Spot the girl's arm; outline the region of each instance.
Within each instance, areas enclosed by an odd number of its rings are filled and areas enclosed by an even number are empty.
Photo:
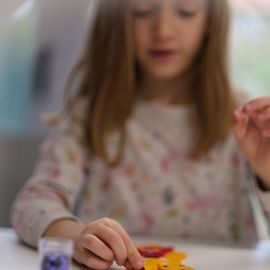
[[[74,207],[82,188],[85,178],[84,172],[85,158],[83,150],[75,139],[71,134],[66,127],[61,127],[56,130],[45,140],[40,149],[40,156],[32,176],[26,184],[18,194],[12,208],[11,217],[13,226],[20,238],[29,245],[37,247],[39,239],[49,227],[51,225],[58,220],[68,219],[70,224],[71,219],[79,224],[80,221],[72,213]]]
[[[85,177],[84,172],[85,160],[83,152],[79,145],[69,133],[65,131],[55,133],[46,140],[41,149],[41,155],[33,176],[19,193],[13,207],[12,216],[13,225],[18,235],[23,241],[32,246],[37,247],[39,238],[43,236],[50,236],[68,238],[74,240],[74,252],[73,256],[76,261],[89,267],[99,269],[107,269],[115,259],[119,265],[124,265],[129,268],[133,268],[139,269],[143,267],[143,261],[134,243],[122,226],[112,219],[105,218],[84,224],[71,213],[83,186]]]
[[[85,226],[85,224],[79,221],[77,221],[70,219],[65,218],[56,221],[49,226],[46,230],[43,235],[45,237],[57,237],[68,238],[74,241],[76,241],[83,230]]]

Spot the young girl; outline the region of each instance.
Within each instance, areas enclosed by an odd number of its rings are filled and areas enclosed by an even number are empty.
[[[260,187],[270,188],[270,97],[258,98],[242,106],[243,96],[231,90],[227,69],[227,44],[229,17],[226,0],[98,0],[95,17],[84,52],[71,77],[64,113],[55,130],[42,146],[40,159],[33,175],[18,196],[13,208],[12,218],[13,224],[20,238],[30,245],[36,246],[41,236],[54,236],[74,239],[75,246],[74,258],[77,262],[96,269],[106,269],[115,259],[118,264],[140,269],[144,264],[129,234],[170,235],[181,238],[224,240],[251,242],[256,240],[256,233],[245,187],[247,174],[251,166],[259,179]],[[270,193],[261,192],[266,210],[270,215]]]

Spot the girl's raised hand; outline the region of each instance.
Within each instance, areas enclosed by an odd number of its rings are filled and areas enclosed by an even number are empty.
[[[87,224],[75,242],[74,256],[73,256],[76,261],[88,267],[96,269],[106,269],[110,267],[115,259],[118,265],[123,265],[129,268],[141,269],[143,266],[143,261],[134,243],[127,233],[119,223],[112,219],[107,218],[103,218],[94,222]]]
[[[234,113],[235,120],[234,125],[234,131],[237,139],[243,152],[253,168],[264,183],[268,187],[270,187],[270,96],[266,96],[252,100],[247,103],[243,106],[236,110]]]

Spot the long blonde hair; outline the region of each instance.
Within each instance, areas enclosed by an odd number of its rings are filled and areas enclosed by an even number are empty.
[[[72,120],[78,122],[82,127],[82,134],[81,141],[91,154],[100,158],[109,165],[117,165],[121,160],[125,142],[125,124],[131,113],[136,95],[137,72],[135,66],[131,26],[132,21],[129,0],[98,0],[94,22],[90,28],[84,51],[78,62],[74,68],[67,83],[65,106],[64,110]],[[217,143],[225,139],[229,132],[231,127],[232,112],[235,107],[235,103],[230,84],[227,63],[227,49],[229,25],[229,13],[227,0],[207,0],[209,7],[209,27],[196,67],[197,71],[193,95],[198,125],[198,140],[191,154],[193,158],[198,158],[205,154]],[[106,150],[106,140],[114,131],[118,131],[120,135],[120,142],[116,157],[110,158]],[[76,107],[82,99],[86,100],[86,105],[83,118],[78,118],[75,113]]]

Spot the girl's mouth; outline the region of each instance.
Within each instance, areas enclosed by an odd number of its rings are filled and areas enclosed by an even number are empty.
[[[150,54],[151,56],[152,57],[157,60],[163,61],[170,60],[175,56],[176,52],[174,50],[168,49],[154,49],[150,50]]]

